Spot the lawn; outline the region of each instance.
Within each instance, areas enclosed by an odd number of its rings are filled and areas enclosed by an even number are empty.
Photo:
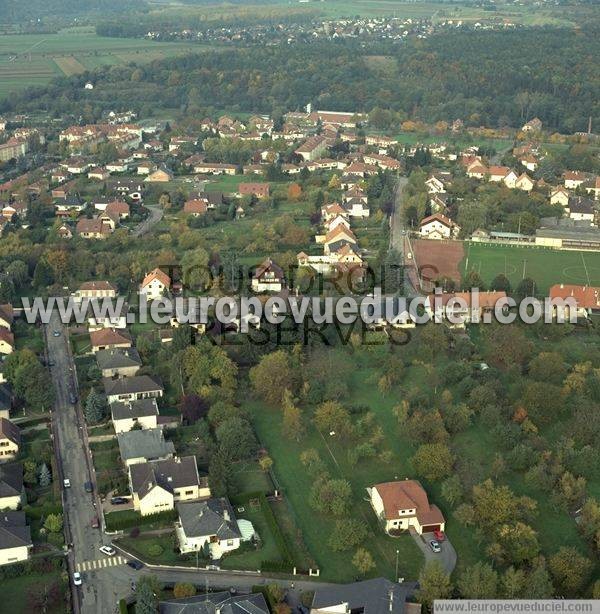
[[[62,586],[61,571],[57,569],[46,573],[30,573],[14,578],[2,580],[3,593],[2,604],[0,611],[17,613],[31,611],[29,599],[32,593],[41,593],[46,591],[53,585],[57,583],[61,585],[61,593],[64,589]],[[46,610],[47,614],[51,614],[65,611],[65,604],[64,599],[60,599],[56,606]]]
[[[556,250],[549,248],[514,245],[506,245],[467,243],[465,247],[465,259],[462,265],[462,271],[475,270],[480,274],[484,282],[488,284],[500,273],[506,274],[515,289],[522,277],[531,277],[536,283],[536,293],[545,294],[551,285],[559,283],[600,286],[600,253],[592,252]]]
[[[153,564],[172,565],[190,565],[192,559],[188,556],[181,556],[175,549],[176,540],[174,530],[157,535],[147,535],[141,534],[137,538],[125,537],[119,539],[117,543],[129,552],[138,557],[145,562]],[[158,546],[162,548],[162,552],[157,555],[153,550]]]

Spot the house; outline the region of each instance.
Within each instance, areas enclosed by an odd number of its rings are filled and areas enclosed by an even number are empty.
[[[71,229],[68,225],[64,224],[62,224],[57,230],[57,234],[59,238],[64,239],[70,239],[73,237],[73,233]]]
[[[117,298],[117,288],[109,282],[104,280],[100,280],[98,281],[91,281],[82,283],[76,291],[72,295],[75,301],[79,302],[83,299]]]
[[[104,378],[103,383],[106,396],[109,403],[116,401],[131,401],[146,398],[158,398],[163,396],[163,386],[148,375],[135,375],[135,376],[117,379]]]
[[[139,295],[144,295],[148,301],[162,298],[166,292],[171,288],[171,278],[157,267],[145,276],[140,287]]]
[[[173,173],[169,170],[163,167],[153,172],[146,176],[144,181],[148,183],[164,183],[172,181],[174,177]]]
[[[262,593],[233,595],[230,591],[210,593],[177,599],[171,599],[159,602],[159,614],[213,614],[217,613],[222,614],[269,614],[269,609]]]
[[[488,169],[480,160],[476,159],[468,165],[466,169],[466,173],[467,177],[471,178],[482,179],[488,174]]]
[[[456,238],[460,231],[460,227],[443,214],[437,213],[423,219],[420,223],[419,228],[419,233],[423,238],[432,239],[447,239]]]
[[[127,316],[129,308],[127,304],[122,300],[108,299],[86,299],[88,303],[87,319],[88,323],[88,329],[92,331],[104,328],[122,329],[123,331],[127,326]]]
[[[348,212],[338,203],[333,203],[325,205],[321,208],[321,217],[325,223],[329,222],[332,219],[341,216],[345,218],[349,216]]]
[[[324,136],[317,135],[310,137],[300,146],[296,149],[294,153],[299,156],[305,161],[310,161],[315,160],[323,156],[327,152],[328,148],[327,140]]]
[[[450,182],[451,176],[449,178],[450,173],[437,173],[429,176],[429,177],[425,182],[429,194],[436,194],[445,193],[447,185]]]
[[[349,217],[356,218],[364,218],[369,217],[370,211],[368,206],[363,199],[357,199],[354,198],[345,200],[343,206]]]
[[[384,578],[376,578],[344,585],[332,585],[325,587],[320,587],[315,590],[309,614],[420,614],[420,604],[407,604],[406,600],[409,595],[409,589],[405,586]],[[409,605],[417,609],[407,610]]]
[[[594,221],[595,217],[594,201],[593,200],[581,197],[571,197],[565,210],[568,212],[570,218],[577,221],[582,221],[589,222],[591,225]]]
[[[144,516],[167,510],[173,510],[176,503],[183,501],[195,501],[209,498],[211,494],[207,478],[199,476],[196,459],[193,455],[192,456],[132,464],[129,468],[129,482],[133,499],[134,509],[138,511]]]
[[[0,371],[0,417],[4,418],[9,419],[12,408],[13,398],[12,389],[10,385],[6,381],[3,371]],[[0,363],[0,367],[4,367],[2,363]]]
[[[116,433],[129,432],[135,427],[139,426],[142,430],[147,429],[155,429],[159,427],[158,422],[159,411],[155,397],[130,401],[119,401],[113,402],[110,406],[112,422]]]
[[[136,375],[142,365],[142,361],[137,350],[131,347],[119,349],[115,348],[101,350],[96,353],[96,359],[98,367],[101,371],[103,377],[109,378],[118,377],[130,377]]]
[[[539,163],[536,157],[529,153],[519,157],[519,161],[521,165],[531,172],[535,172],[539,165]]]
[[[506,293],[502,291],[473,292],[459,292],[428,295],[425,300],[425,311],[433,320],[441,322],[445,319],[455,326],[463,326],[467,323],[476,323],[480,322],[484,313],[492,314],[497,304],[506,298]]]
[[[251,285],[253,292],[259,293],[262,292],[272,292],[276,293],[282,291],[284,284],[284,273],[282,268],[275,263],[269,258],[268,258],[256,268],[253,275]]]
[[[0,327],[0,354],[6,355],[10,354],[14,351],[15,347],[14,336],[12,332],[3,327]]]
[[[77,223],[76,228],[76,232],[80,237],[88,239],[105,239],[113,232],[111,226],[101,219],[97,218],[87,219],[89,218],[81,218]]]
[[[208,204],[206,200],[197,198],[195,199],[187,200],[184,204],[183,210],[184,214],[191,215],[194,217],[197,217],[206,213],[208,208]]]
[[[180,552],[185,553],[199,551],[208,552],[213,560],[218,560],[226,553],[239,548],[241,544],[242,536],[231,505],[227,499],[223,498],[191,503],[179,503],[176,507],[179,515],[179,519],[175,526],[176,534],[179,544]]]
[[[9,460],[13,460],[18,454],[21,446],[21,432],[19,427],[6,418],[2,417],[0,419],[0,462],[4,462]]]
[[[541,120],[536,117],[526,123],[521,127],[521,131],[526,132],[537,132],[541,131],[543,125]]]
[[[533,180],[526,173],[522,173],[514,183],[514,187],[517,189],[528,192],[532,191],[535,184]]]
[[[327,255],[337,250],[347,244],[356,245],[357,241],[355,235],[350,229],[340,225],[326,234],[323,240],[324,248],[324,253]]]
[[[267,183],[240,183],[238,187],[238,194],[241,196],[254,196],[258,198],[268,198],[270,194],[270,185]]]
[[[155,429],[134,430],[118,433],[117,436],[121,460],[127,466],[175,457],[175,448],[173,442],[165,440],[162,428],[153,428]]]
[[[566,171],[563,175],[564,185],[565,189],[575,189],[587,181],[587,176],[585,173],[578,171]]]
[[[224,175],[235,175],[238,167],[234,164],[201,162],[202,163],[195,163],[193,169],[195,173],[203,174]]]
[[[130,348],[132,345],[132,340],[130,335],[125,331],[119,331],[108,328],[105,328],[90,332],[90,340],[93,352],[96,353],[102,350],[120,348]]]
[[[13,463],[5,465],[0,465],[0,510],[16,510],[20,507],[24,500],[23,465],[20,463]]]
[[[430,504],[426,492],[418,481],[413,480],[400,481],[381,483],[367,489],[371,504],[386,533],[395,533],[413,528],[420,535],[438,530],[445,531],[445,519],[437,506]]]
[[[14,319],[14,312],[12,304],[0,304],[0,327],[3,327],[7,329],[11,329]]]
[[[563,207],[567,207],[569,201],[570,195],[567,189],[562,186],[558,186],[551,191],[550,198],[550,204],[559,204],[563,206]]]
[[[569,284],[554,284],[549,291],[549,298],[553,301],[557,300],[564,301],[571,299],[575,301],[576,305],[576,317],[582,319],[587,319],[591,314],[600,312],[600,287],[571,285]],[[571,307],[567,304],[553,306],[553,316],[561,315],[567,322],[571,317]]]
[[[130,207],[128,203],[124,201],[120,200],[113,200],[107,204],[105,210],[105,214],[109,216],[114,220],[120,221],[128,218],[130,214]]]
[[[30,527],[26,525],[26,517],[24,512],[20,511],[5,511],[0,513],[0,565],[6,565],[22,561],[28,560],[30,552],[33,547]]]

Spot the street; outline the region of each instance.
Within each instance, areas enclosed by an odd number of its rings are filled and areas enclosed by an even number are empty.
[[[132,235],[135,237],[139,237],[144,235],[150,231],[163,217],[163,210],[160,206],[156,205],[147,205],[146,207],[150,212],[148,217],[132,230]]]

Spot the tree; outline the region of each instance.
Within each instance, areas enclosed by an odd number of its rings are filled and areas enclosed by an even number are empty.
[[[216,497],[222,497],[228,495],[231,489],[233,482],[233,467],[231,458],[222,450],[218,450],[210,459],[208,474],[209,483],[212,495]]]
[[[331,479],[328,475],[323,475],[314,482],[309,495],[309,504],[318,511],[336,516],[343,516],[349,507],[351,496],[351,487],[348,481],[341,479]]]
[[[528,277],[524,277],[519,283],[516,289],[515,294],[516,300],[520,301],[528,297],[535,297],[536,284],[534,280]]]
[[[42,463],[39,473],[39,485],[42,487],[46,487],[50,485],[52,480],[50,472],[48,466],[44,463]]]
[[[541,352],[539,355],[531,360],[529,374],[532,378],[544,382],[549,382],[556,385],[561,385],[566,377],[568,371],[563,358],[558,352]]]
[[[446,444],[442,443],[434,443],[420,445],[412,459],[412,464],[418,474],[430,480],[437,480],[447,476],[451,473],[454,462],[454,458],[452,453]]]
[[[106,406],[103,397],[97,392],[95,388],[91,388],[86,401],[84,410],[87,421],[91,424],[95,424],[103,420]]]
[[[44,526],[49,532],[54,533],[58,533],[62,531],[63,525],[63,517],[61,513],[57,514],[49,514],[46,518],[45,523],[44,521]]]
[[[295,201],[299,199],[302,194],[302,189],[300,185],[296,183],[291,183],[288,187],[287,195],[289,200]]]
[[[249,422],[243,418],[235,417],[225,421],[218,426],[215,433],[219,448],[226,456],[233,460],[240,460],[251,457],[256,453],[258,446],[255,435]]]
[[[155,578],[151,576],[142,576],[137,583],[136,594],[136,601],[135,608],[136,614],[157,614],[158,610],[158,591],[157,582]]]
[[[521,564],[525,562],[530,561],[538,555],[540,549],[536,533],[533,528],[519,521],[509,524],[504,524],[498,527],[496,534],[497,543],[493,544],[489,549],[489,554],[501,563],[508,564]]]
[[[364,575],[376,566],[372,556],[369,551],[363,548],[358,548],[355,553],[352,560],[352,564],[360,573]]]
[[[319,406],[315,412],[314,421],[316,428],[325,433],[334,432],[342,437],[350,435],[353,429],[349,412],[338,401],[327,401]]]
[[[537,565],[528,575],[521,598],[528,599],[546,599],[552,597],[554,594],[554,588],[549,573],[542,559]]]
[[[493,599],[497,597],[498,583],[498,573],[488,564],[483,562],[479,562],[474,565],[466,568],[459,577],[457,584],[459,590],[463,598],[468,599]]]
[[[302,421],[302,414],[299,408],[294,404],[292,396],[289,390],[284,391],[282,402],[283,412],[282,432],[284,437],[298,441],[301,439],[305,431]]]
[[[52,268],[44,258],[41,258],[38,262],[34,270],[32,284],[35,288],[40,289],[45,288],[54,282],[54,278]]]
[[[336,552],[350,550],[362,542],[367,537],[367,528],[365,522],[350,518],[336,521],[334,529],[328,541],[329,546]]]
[[[593,563],[587,558],[580,554],[578,550],[572,547],[567,547],[563,546],[549,559],[548,564],[549,570],[554,580],[555,585],[562,595],[569,597],[577,597],[587,582],[593,568]]]
[[[250,380],[255,391],[259,395],[268,403],[272,405],[277,405],[281,403],[286,390],[290,392],[294,390],[296,379],[294,375],[289,354],[283,350],[279,350],[262,357],[258,365],[257,365],[250,370]]]
[[[477,271],[471,269],[466,275],[464,279],[463,285],[464,291],[470,291],[477,288],[480,292],[485,290],[485,285],[481,276]]]
[[[416,593],[417,600],[429,608],[435,599],[444,599],[450,597],[452,590],[452,585],[450,580],[450,576],[442,567],[439,561],[435,560],[426,563],[419,575],[419,588]]]
[[[266,472],[270,471],[273,465],[273,461],[271,457],[267,456],[263,456],[259,461],[259,467],[260,465],[262,472]]]
[[[462,501],[464,494],[464,490],[459,475],[455,474],[447,478],[442,484],[442,488],[441,492],[442,496],[451,506],[455,506]]]
[[[506,569],[501,579],[501,596],[506,599],[516,599],[521,597],[526,581],[526,573],[521,569],[517,569],[512,566]]]
[[[188,597],[192,597],[196,595],[196,588],[193,584],[189,583],[182,583],[180,582],[175,584],[173,590],[173,594],[174,598],[179,599]]]
[[[202,398],[195,394],[190,394],[188,395],[183,395],[180,402],[179,407],[185,424],[190,425],[195,424],[200,419],[206,416],[209,410],[208,405]]]
[[[490,285],[490,289],[494,291],[505,291],[508,295],[511,291],[511,284],[509,279],[502,272],[493,279]]]

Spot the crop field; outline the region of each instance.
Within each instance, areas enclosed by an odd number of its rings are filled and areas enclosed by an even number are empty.
[[[465,257],[462,263],[463,272],[477,270],[486,284],[490,283],[496,275],[503,273],[508,277],[514,289],[523,277],[528,277],[536,281],[537,293],[545,294],[551,286],[558,283],[600,286],[600,253],[584,251],[561,251],[548,248],[514,245],[503,245],[470,243],[465,245]]]
[[[55,77],[78,74],[106,65],[124,65],[131,62],[142,63],[190,52],[200,52],[207,47],[188,43],[161,43],[139,39],[128,39],[101,37],[96,35],[93,29],[80,28],[61,31],[55,34],[5,35],[0,36],[0,98],[6,97],[11,92],[32,85],[43,85]]]

